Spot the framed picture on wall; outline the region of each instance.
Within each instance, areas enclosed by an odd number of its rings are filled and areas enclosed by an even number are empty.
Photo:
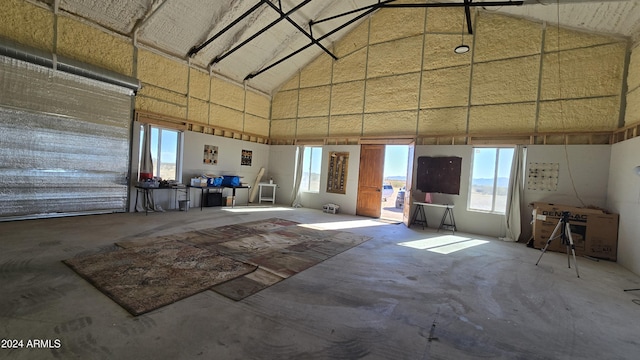
[[[327,190],[328,193],[346,194],[346,187],[348,171],[348,166],[349,152],[330,152],[329,156]]]
[[[252,162],[252,150],[244,150],[243,148],[241,158],[241,166],[251,166]]]
[[[217,165],[218,161],[218,148],[217,146],[209,145],[204,145],[204,153],[203,162],[204,164],[213,165]]]

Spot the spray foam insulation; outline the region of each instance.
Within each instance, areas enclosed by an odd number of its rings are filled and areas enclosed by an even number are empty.
[[[407,110],[417,109],[418,101],[418,93],[420,81],[420,73],[385,77],[372,79],[367,80],[365,98],[365,113],[388,111]]]
[[[53,14],[47,10],[33,5],[22,0],[4,0],[0,2],[0,13],[2,17],[2,21],[0,21],[0,36],[10,39],[19,43],[40,49],[51,53],[53,49]]]
[[[280,91],[284,91],[288,90],[297,89],[299,86],[299,74],[297,71],[296,73],[292,78],[285,82],[279,90]]]
[[[211,77],[211,102],[217,104],[225,106],[234,109],[242,111],[244,110],[244,99],[245,91],[243,87],[215,77]]]
[[[138,77],[143,83],[147,83],[182,94],[186,94],[188,81],[188,69],[187,65],[178,62],[146,50],[140,49],[138,52]]]
[[[457,54],[452,50],[456,47],[461,44],[461,39],[460,35],[437,35],[427,34],[425,37],[425,42],[423,58],[423,69],[430,70],[463,65],[470,65],[473,51],[471,48],[469,52],[462,54]],[[473,40],[469,37],[464,43],[471,46]]]
[[[473,69],[472,90],[472,96],[471,101],[473,105],[504,103],[528,101],[534,101],[537,99],[538,87],[540,56],[529,56],[525,57],[475,64]]]
[[[558,52],[550,54],[545,54],[542,73],[541,100],[618,95],[621,91],[623,76],[623,67],[625,56],[625,44],[613,44]],[[560,58],[560,68],[558,68],[558,58]]]
[[[411,36],[422,34],[424,30],[424,23],[425,11],[421,9],[400,8],[394,9],[380,9],[371,19],[371,31],[369,37],[369,44],[374,44],[397,39],[405,38]]]
[[[364,89],[365,81],[354,81],[352,82],[342,83],[333,85],[331,97],[331,114],[351,114],[362,113],[364,101]]]
[[[369,78],[392,75],[408,73],[420,71],[421,66],[423,35],[390,41],[370,46],[369,50],[367,72],[367,77]]]
[[[477,13],[478,19],[478,24],[476,28],[474,61],[479,62],[510,58],[539,54],[541,49],[542,37],[542,28],[541,24],[519,19],[482,12]]]
[[[625,50],[625,43],[617,39],[599,35],[591,35],[564,29],[560,30],[560,83],[563,87],[562,98],[569,100],[563,112],[564,126],[560,120],[559,103],[544,101],[558,99],[558,61],[556,52],[540,54],[542,48],[551,51],[558,48],[558,30],[535,22],[484,12],[474,15],[476,35],[475,51],[460,55],[451,50],[461,43],[462,9],[427,9],[426,34],[422,35],[424,11],[398,12],[386,9],[377,13],[335,44],[336,50],[347,54],[321,71],[319,62],[314,62],[311,73],[333,73],[329,135],[357,134],[362,127],[366,136],[388,126],[403,134],[458,133],[467,131],[467,116],[470,132],[517,133],[539,131],[566,131],[583,130],[614,129],[618,121],[619,106]],[[298,106],[296,91],[276,94],[273,103],[273,119],[325,115],[326,94],[304,93]],[[402,111],[414,111],[421,108],[416,131],[416,121],[397,121],[395,115]],[[640,86],[640,71],[634,68],[640,55],[633,55],[630,70],[630,85]],[[350,130],[340,123],[333,123],[333,119],[344,119],[334,115],[348,115]],[[640,113],[630,102],[627,117],[637,118]],[[358,123],[362,100],[365,104],[364,113],[377,113],[361,117],[365,123]],[[464,42],[473,46],[473,37],[465,35]],[[365,79],[364,84],[351,81]],[[577,113],[566,116],[570,109]],[[374,31],[368,33],[369,22]],[[297,84],[292,81],[290,87],[297,88]],[[420,61],[424,70],[420,74]],[[420,93],[420,105],[416,104]],[[371,45],[367,47],[369,36]],[[634,99],[640,96],[631,94]]]
[[[498,133],[502,134],[517,133],[534,132],[535,126],[536,102],[528,103],[506,104],[479,106],[471,106],[469,114],[469,133]],[[505,116],[509,117],[509,126],[505,128]]]
[[[146,97],[153,98],[154,100],[166,102],[175,104],[182,107],[187,107],[187,101],[186,97],[182,94],[174,92],[152,85],[144,85],[138,92],[138,97]]]
[[[211,125],[224,127],[224,128],[236,130],[243,131],[243,112],[226,107],[214,104],[210,105],[210,111],[209,116]]]
[[[356,51],[367,47],[368,43],[369,25],[369,20],[364,20],[351,31],[345,35],[335,44],[334,49],[335,49],[334,54],[339,58],[346,56]]]
[[[338,83],[356,80],[365,80],[367,64],[367,49],[365,48],[357,51],[339,59],[334,62],[333,71],[333,83]]]
[[[454,134],[466,132],[467,116],[467,107],[465,107],[430,109],[421,110],[419,114],[418,134]]]
[[[246,104],[245,109],[246,113],[268,120],[270,112],[271,102],[270,98],[265,95],[261,94],[251,91],[246,91]]]
[[[298,116],[301,117],[320,116],[329,115],[329,107],[331,87],[329,86],[322,86],[318,87],[299,89],[299,97]]]
[[[328,124],[329,120],[327,115],[327,117],[320,117],[302,118],[298,120],[297,124],[297,128],[296,132],[298,137],[326,136],[328,131]]]
[[[329,136],[336,136],[340,135],[345,136],[357,136],[361,135],[361,130],[363,117],[360,113],[356,115],[345,115],[331,116],[329,126]]]
[[[196,98],[202,100],[209,101],[210,79],[209,74],[205,72],[195,68],[191,67],[189,70],[189,97]]]
[[[327,85],[331,83],[331,71],[327,71],[327,69],[331,69],[331,64],[332,58],[323,52],[300,72],[300,87],[303,88],[323,85]]]
[[[269,136],[269,120],[267,119],[256,116],[249,114],[245,114],[244,127],[246,132],[250,132],[250,133],[267,137]]]
[[[471,68],[468,64],[467,66],[463,66],[427,71],[423,71],[422,83],[422,87],[420,108],[439,108],[446,107],[467,106],[469,95],[469,77]]]
[[[426,29],[427,33],[455,33],[457,37],[457,41],[460,42],[462,33],[469,44],[471,41],[471,37],[468,33],[464,12],[464,8],[459,7],[457,8],[428,8],[427,10]],[[475,17],[473,11],[471,17],[473,27],[475,30]]]
[[[131,76],[133,67],[133,58],[132,60],[133,47],[130,41],[110,35],[96,28],[63,16],[58,16],[58,24],[57,53],[79,61],[87,63],[119,73]]]
[[[298,98],[298,90],[288,90],[279,92],[274,96],[272,106],[272,112],[271,119],[275,119],[297,118]]]
[[[542,132],[551,131],[611,131],[617,128],[619,115],[618,107],[620,100],[620,96],[613,96],[609,97],[553,101],[545,101],[540,103],[540,107],[538,121],[538,131]]]
[[[138,110],[156,113],[182,119],[186,118],[186,106],[180,106],[175,104],[141,96],[137,96],[135,102],[135,108]]]
[[[198,98],[189,98],[188,115],[188,119],[191,121],[203,124],[207,124],[209,120],[208,115],[209,117],[209,102],[197,99]]]
[[[296,119],[286,119],[284,120],[272,120],[270,124],[270,137],[275,138],[286,138],[290,139],[295,137],[296,133]]]
[[[628,90],[629,92],[634,91],[640,86],[640,45],[635,47],[632,51],[630,58],[627,81]]]
[[[636,87],[635,89],[627,94],[627,98],[625,116],[625,125],[629,125],[634,124],[640,122],[640,87]]]
[[[621,42],[620,40],[616,40],[611,37],[575,31],[562,28],[558,30],[557,26],[548,25],[546,29],[544,47],[545,52],[553,52],[558,50],[558,40],[560,43],[559,50],[566,50],[584,48],[599,45],[611,44],[613,42]]]
[[[363,135],[367,136],[386,135],[398,135],[406,133],[405,129],[417,127],[417,111],[401,111],[397,112],[390,112],[371,114],[364,114]]]

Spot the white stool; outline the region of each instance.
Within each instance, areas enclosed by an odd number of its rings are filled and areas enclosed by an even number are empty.
[[[274,204],[275,204],[276,192],[277,184],[267,183],[260,183],[258,184],[259,188],[259,202],[260,204],[263,200],[266,201],[270,201]],[[263,197],[262,191],[264,186],[265,187],[271,187],[272,189],[271,196],[269,197]]]

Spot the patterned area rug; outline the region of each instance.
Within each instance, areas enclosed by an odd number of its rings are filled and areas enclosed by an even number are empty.
[[[371,238],[341,231],[314,229],[292,221],[276,218],[224,226],[164,236],[123,241],[116,243],[122,250],[69,259],[64,262],[92,284],[134,315],[139,315],[205,290],[210,289],[234,300],[243,299],[346,250]]]
[[[166,305],[208,289],[215,285],[254,271],[256,267],[209,251],[176,241],[164,241],[155,244],[142,246],[65,260],[64,262],[84,278],[132,314],[139,315]]]
[[[220,253],[226,256],[257,266],[259,270],[215,286],[211,290],[235,300],[241,300],[293,275],[364,242],[371,238],[342,231],[312,229],[296,222],[275,218],[270,219],[203,230],[200,232],[215,235],[215,239],[204,237],[191,237],[188,242],[196,246]]]

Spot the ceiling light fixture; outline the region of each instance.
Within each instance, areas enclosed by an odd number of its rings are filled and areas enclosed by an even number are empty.
[[[460,44],[462,45],[457,46],[454,50],[455,53],[459,54],[463,54],[469,51],[469,46],[464,44]]]
[[[466,53],[470,50],[469,46],[464,44],[464,35],[465,19],[465,15],[463,12],[463,18],[461,34],[461,45],[457,46],[453,51],[457,54],[462,54]]]

